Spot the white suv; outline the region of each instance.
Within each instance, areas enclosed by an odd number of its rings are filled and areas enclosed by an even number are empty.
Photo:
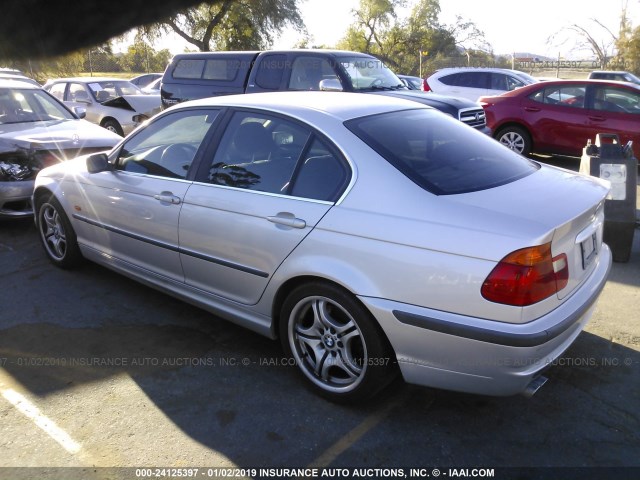
[[[495,96],[538,81],[533,77],[523,72],[514,70],[495,68],[488,68],[462,67],[460,68],[445,68],[437,71],[426,79],[425,90],[430,90],[436,93],[465,98],[476,102],[480,96]]]

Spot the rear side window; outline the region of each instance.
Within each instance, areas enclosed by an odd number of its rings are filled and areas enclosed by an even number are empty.
[[[201,79],[214,80],[233,81],[237,76],[240,65],[240,60],[235,58],[224,58],[222,59],[182,59],[177,62],[173,72],[173,78],[178,79]]]
[[[562,86],[557,86],[544,88],[532,94],[529,98],[534,101],[551,105],[556,105],[575,108],[584,108],[585,105],[586,85],[564,85]]]
[[[489,137],[437,112],[424,109],[416,109],[382,114],[354,119],[344,123],[350,130],[416,184],[428,191],[437,195],[457,194],[483,190],[510,183],[533,173],[540,168],[537,164],[510,150]]]

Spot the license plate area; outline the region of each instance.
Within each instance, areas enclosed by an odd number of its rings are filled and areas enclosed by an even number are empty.
[[[580,243],[582,260],[582,264],[583,270],[586,270],[594,260],[596,257],[598,252],[597,245],[597,235],[595,231],[587,238]]]

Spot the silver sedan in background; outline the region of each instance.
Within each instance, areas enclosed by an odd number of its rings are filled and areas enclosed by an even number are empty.
[[[161,106],[159,92],[154,94],[147,94],[129,81],[115,78],[87,77],[53,79],[47,81],[43,88],[48,91],[70,108],[81,107],[86,109],[86,120],[101,126],[121,136],[129,134],[140,124],[161,110]]]
[[[610,250],[602,241],[604,200],[610,190],[607,182],[538,164],[436,110],[405,100],[345,93],[289,92],[217,97],[188,102],[162,112],[108,154],[93,155],[41,171],[34,190],[37,226],[46,254],[55,265],[68,269],[88,258],[269,337],[278,338],[313,390],[334,401],[358,402],[375,395],[399,374],[409,383],[496,396],[534,391],[542,382],[539,373],[566,350],[587,324],[611,266]]]

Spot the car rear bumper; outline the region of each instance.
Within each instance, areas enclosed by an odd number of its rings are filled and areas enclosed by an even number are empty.
[[[612,261],[610,250],[603,244],[598,264],[586,282],[557,308],[546,315],[525,324],[512,324],[465,316],[379,299],[364,297],[360,298],[379,321],[394,348],[403,377],[409,383],[451,390],[491,395],[511,395],[524,392],[530,382],[557,359],[573,342],[589,321],[595,308],[596,302],[606,282]]]
[[[31,197],[33,192],[34,184],[34,180],[25,180],[23,181],[6,181],[0,182],[0,219],[6,219],[25,218],[33,215],[33,210],[31,202]]]

